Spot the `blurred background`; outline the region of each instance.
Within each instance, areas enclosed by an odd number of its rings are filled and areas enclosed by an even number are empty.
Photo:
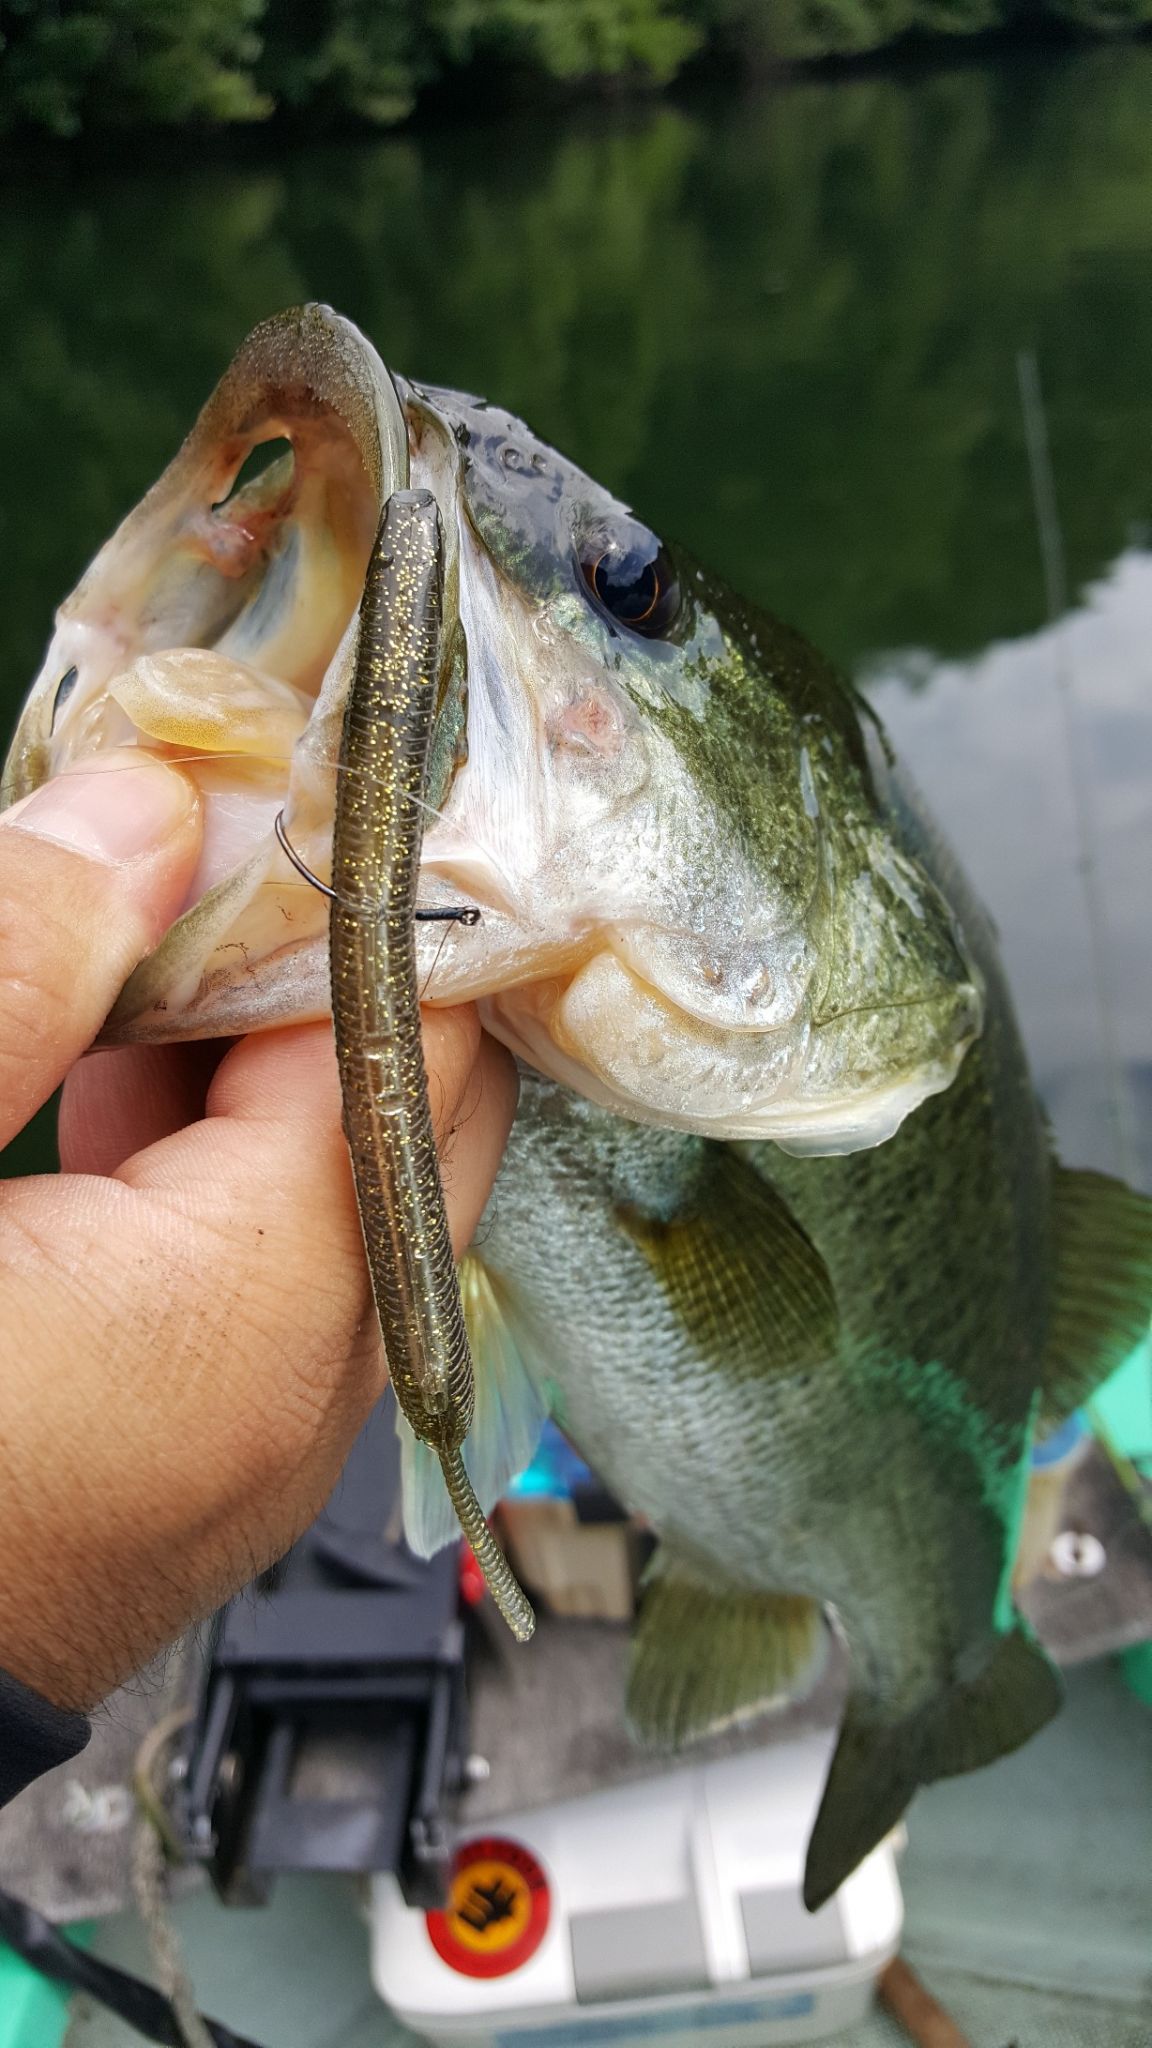
[[[10,718],[37,664],[52,612],[95,548],[161,470],[243,333],[261,316],[306,297],[324,298],[360,323],[396,368],[496,398],[730,579],[863,677],[999,919],[1040,1082],[1071,1161],[1152,1175],[1152,964],[1143,901],[1152,845],[1152,42],[1098,31],[1152,21],[1152,0],[839,0],[444,0],[444,4],[230,0],[85,6],[5,0],[0,64],[4,204],[0,208],[0,540],[7,593],[0,621],[0,709]],[[46,1157],[41,1129],[9,1155],[10,1171]]]

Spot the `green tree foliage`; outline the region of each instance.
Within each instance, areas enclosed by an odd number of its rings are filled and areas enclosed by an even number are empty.
[[[1093,33],[1129,33],[1148,27],[1152,22],[1152,0],[1046,0],[1053,17],[1074,27]]]
[[[963,653],[1042,625],[1044,593],[1017,387],[1017,351],[1034,347],[1041,366],[1071,588],[1080,589],[1151,524],[1152,267],[1147,260],[1147,194],[1152,185],[1152,50],[1103,47],[1051,64],[993,63],[929,73],[805,79],[783,91],[685,108],[659,102],[628,120],[450,124],[227,163],[57,179],[10,171],[0,216],[0,301],[5,309],[0,407],[0,540],[8,600],[0,619],[0,684],[10,710],[38,664],[52,612],[95,549],[161,471],[247,328],[279,308],[316,296],[354,317],[397,371],[483,393],[521,415],[662,530],[850,664],[893,644]]]
[[[1001,25],[1003,18],[1002,0],[920,0],[916,24],[924,33],[956,35],[985,33]]]
[[[259,81],[276,104],[332,120],[346,115],[388,126],[409,114],[422,87],[477,58],[566,82],[624,78],[666,84],[702,41],[702,31],[676,12],[670,0],[264,0],[264,54],[258,69]]]
[[[1007,27],[1048,32],[1060,27],[1096,34],[1139,31],[1152,25],[1152,0],[679,0],[679,7],[698,27],[707,45],[741,58],[803,61],[862,55],[899,42],[902,38],[977,35]]]
[[[666,83],[703,41],[703,29],[689,22],[672,0],[443,0],[432,10],[447,47],[458,60],[487,49],[561,80],[639,76],[656,83]]]
[[[327,121],[346,115],[379,126],[393,125],[410,113],[419,91],[438,71],[426,9],[415,0],[272,0],[266,4],[264,52],[258,75],[274,104]]]
[[[861,54],[892,42],[916,26],[917,0],[775,0],[773,34],[779,55],[794,58]]]
[[[252,77],[261,44],[255,29],[264,12],[265,0],[49,0],[2,0],[0,7],[0,133],[28,124],[67,137],[89,123],[182,123],[195,120],[215,122],[257,119],[269,110]]]
[[[966,36],[1008,25],[1102,33],[1136,32],[1152,25],[1152,0],[0,0],[0,134],[30,127],[65,136],[99,125],[253,122],[278,108],[311,122],[392,125],[409,115],[424,88],[475,63],[517,79],[546,78],[565,85],[613,81],[653,86],[667,84],[700,50],[712,50],[754,65],[863,55],[913,36]]]

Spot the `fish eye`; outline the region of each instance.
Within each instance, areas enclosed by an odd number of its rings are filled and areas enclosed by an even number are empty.
[[[584,585],[611,619],[646,638],[666,637],[681,611],[680,583],[668,553],[655,536],[638,527],[627,538],[596,533],[588,534],[578,545],[578,560]]]
[[[72,665],[64,674],[58,683],[53,702],[50,726],[50,732],[54,731],[58,716],[66,704],[76,685],[78,678],[78,668]]]

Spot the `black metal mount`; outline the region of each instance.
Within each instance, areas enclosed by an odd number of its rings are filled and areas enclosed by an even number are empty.
[[[183,1778],[175,1803],[188,1854],[206,1865],[217,1892],[229,1904],[263,1904],[277,1875],[290,1871],[397,1872],[409,1904],[442,1905],[448,1868],[451,1806],[467,1775],[468,1725],[457,1545],[426,1562],[409,1552],[399,1531],[399,1459],[392,1397],[376,1408],[353,1450],[336,1492],[322,1514],[274,1573],[227,1605],[217,1617],[203,1685],[182,1762]]]

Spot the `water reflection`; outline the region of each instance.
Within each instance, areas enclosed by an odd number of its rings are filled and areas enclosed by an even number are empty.
[[[1140,647],[1152,600],[1147,564],[1134,543],[1152,522],[1152,49],[1102,50],[1043,64],[976,64],[934,75],[805,83],[747,102],[662,105],[621,118],[456,127],[238,166],[7,181],[0,221],[0,543],[6,573],[0,672],[11,710],[36,664],[51,609],[104,535],[161,469],[243,331],[266,312],[315,295],[358,318],[397,367],[499,397],[726,575],[850,664],[878,670],[885,712],[1000,920],[1039,1069],[1072,1157],[1102,1160],[1108,1012],[1127,1094],[1125,1130],[1149,1172],[1149,1090],[1139,1023],[1150,1007],[1137,878],[1149,869],[1149,703]],[[1048,632],[1015,370],[1019,350],[1035,349],[1042,368],[1071,589],[1095,588],[1062,628]],[[1089,764],[1110,993],[1095,995],[1067,777],[1077,749]],[[877,649],[929,648],[912,693]],[[1074,735],[1060,714],[1054,664],[1069,659],[1076,675]]]
[[[1120,1172],[1152,1187],[1152,957],[1149,883],[1152,859],[1152,555],[1129,550],[1066,618],[1026,639],[995,645],[973,662],[925,663],[922,655],[876,663],[868,679],[870,696],[995,918],[1036,1074],[1067,1162]]]

